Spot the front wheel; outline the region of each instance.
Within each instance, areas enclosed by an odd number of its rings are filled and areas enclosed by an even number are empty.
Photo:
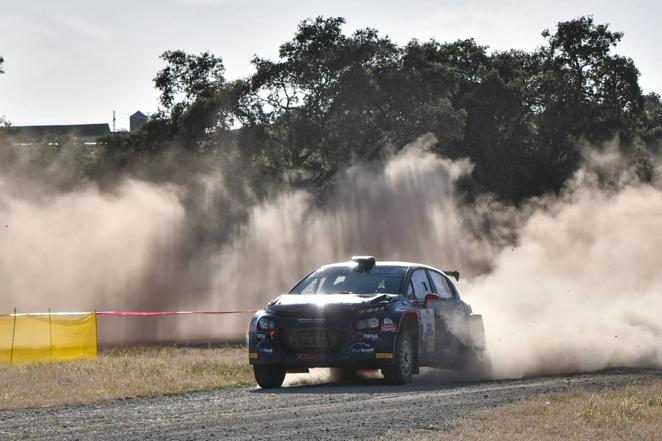
[[[409,333],[405,331],[399,334],[396,345],[395,362],[394,366],[382,369],[382,372],[387,383],[393,385],[402,385],[410,381],[414,370],[415,348],[413,341]]]
[[[264,389],[281,387],[285,377],[286,371],[285,369],[277,366],[265,365],[253,365],[255,380],[259,386]]]

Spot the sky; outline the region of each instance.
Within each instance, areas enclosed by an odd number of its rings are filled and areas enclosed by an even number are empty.
[[[4,74],[0,76],[0,113],[15,125],[63,124],[111,122],[113,110],[117,115],[117,129],[128,128],[128,116],[138,110],[148,113],[158,110],[157,95],[152,80],[163,64],[158,55],[167,50],[181,49],[195,53],[210,51],[224,60],[227,80],[251,75],[253,55],[276,59],[279,45],[292,38],[300,21],[317,15],[346,17],[346,32],[365,27],[374,27],[398,43],[404,44],[411,39],[449,41],[471,37],[494,50],[518,49],[531,50],[543,43],[542,30],[555,27],[557,22],[591,14],[598,23],[610,23],[611,28],[626,33],[616,52],[633,59],[641,73],[640,84],[645,92],[662,92],[662,52],[658,49],[662,36],[662,2],[652,0],[516,1],[461,0],[445,1],[419,0],[398,1],[386,0],[269,1],[257,0],[105,0],[0,0],[0,56],[5,57]]]

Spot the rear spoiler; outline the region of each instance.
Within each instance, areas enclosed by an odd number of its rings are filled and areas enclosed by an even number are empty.
[[[457,280],[455,281],[459,281],[460,274],[459,271],[454,270],[450,270],[446,271],[447,270],[443,271],[446,275],[451,276]]]

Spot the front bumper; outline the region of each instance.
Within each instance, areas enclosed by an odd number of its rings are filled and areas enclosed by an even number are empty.
[[[248,334],[249,362],[253,365],[278,365],[287,368],[332,367],[353,367],[359,369],[377,369],[393,365],[396,333],[392,331],[383,332],[379,329],[358,331],[353,328],[354,319],[282,317],[271,317],[276,323],[274,331],[261,331],[256,328],[258,316],[252,319]]]

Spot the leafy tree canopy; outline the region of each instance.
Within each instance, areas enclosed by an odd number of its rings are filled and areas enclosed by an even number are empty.
[[[187,54],[180,50],[164,52],[160,57],[168,64],[157,75],[154,80],[155,86],[160,92],[160,104],[166,111],[171,112],[187,107],[198,100],[212,97],[220,91],[225,81],[223,74],[225,69],[221,59],[206,52],[196,55]]]
[[[254,74],[232,82],[225,79],[222,59],[206,52],[194,56],[178,49],[161,55],[166,64],[153,81],[160,93],[161,110],[140,132],[111,138],[111,159],[128,164],[171,149],[211,153],[230,160],[239,168],[241,177],[256,194],[266,194],[277,185],[302,185],[323,194],[344,168],[354,160],[377,161],[423,134],[433,133],[439,142],[432,149],[451,158],[468,157],[475,163],[474,173],[466,183],[467,196],[486,191],[515,202],[560,189],[581,162],[578,147],[583,140],[597,147],[616,137],[647,180],[652,177],[648,155],[659,150],[662,137],[662,105],[659,94],[642,95],[638,82],[639,73],[632,60],[612,52],[624,36],[587,16],[559,23],[555,29],[542,32],[546,42],[534,51],[490,51],[472,39],[445,42],[412,40],[401,47],[371,27],[346,34],[343,17],[318,17],[302,21],[292,39],[281,44],[277,59],[253,58]]]

